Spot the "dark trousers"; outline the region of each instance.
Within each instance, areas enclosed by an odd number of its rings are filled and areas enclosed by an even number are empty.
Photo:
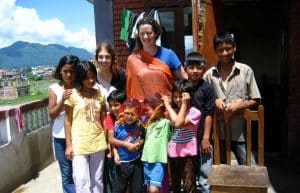
[[[103,175],[104,185],[104,193],[112,193],[114,176],[115,176],[115,164],[113,158],[111,158],[105,157],[105,162]]]
[[[170,190],[174,193],[181,193],[181,188],[183,188],[183,192],[186,193],[195,193],[197,190],[196,184],[197,164],[197,156],[193,156],[195,157],[187,157],[169,158],[169,165],[171,182],[170,185]],[[183,187],[181,187],[181,180],[183,183]]]
[[[113,193],[125,193],[128,185],[129,184],[131,192],[132,193],[142,193],[143,191],[143,182],[144,184],[143,175],[143,167],[142,163],[139,159],[131,162],[122,162],[121,165],[116,166],[116,172],[113,190]]]

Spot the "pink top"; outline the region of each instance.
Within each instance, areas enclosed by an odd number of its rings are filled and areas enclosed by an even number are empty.
[[[168,153],[169,157],[177,157],[196,156],[197,154],[197,131],[201,116],[201,112],[196,108],[195,107],[191,107],[186,113],[186,119],[188,119],[190,123],[186,125],[181,128],[173,128],[170,141],[169,140],[168,147]]]

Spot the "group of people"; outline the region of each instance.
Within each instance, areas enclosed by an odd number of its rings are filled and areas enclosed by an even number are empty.
[[[233,55],[236,49],[234,38],[227,32],[216,34],[214,38],[214,47],[219,60],[212,68],[206,69],[205,59],[197,52],[192,52],[187,55],[185,63],[181,63],[174,51],[156,45],[156,41],[162,31],[160,26],[153,18],[144,18],[137,23],[136,45],[134,51],[127,59],[126,70],[120,68],[116,61],[116,55],[111,44],[103,42],[98,45],[93,61],[80,61],[78,57],[72,55],[68,55],[61,58],[54,75],[60,81],[50,86],[49,91],[49,114],[54,119],[53,126],[53,139],[55,154],[60,168],[64,193],[76,192],[81,193],[122,193],[129,192],[136,193],[147,192],[151,193],[166,192],[178,193],[182,192],[198,192],[197,183],[201,192],[211,192],[207,180],[213,161],[211,138],[212,121],[215,110],[230,118],[232,149],[237,159],[239,164],[245,164],[245,121],[238,116],[238,111],[257,105],[261,98],[252,69],[247,65],[235,61]],[[220,131],[224,127],[220,119]],[[221,158],[225,159],[225,153]]]

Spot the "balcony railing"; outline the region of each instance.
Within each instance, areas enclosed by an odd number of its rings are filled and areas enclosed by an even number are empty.
[[[17,187],[31,179],[38,174],[39,171],[48,165],[53,161],[52,142],[51,119],[48,113],[48,97],[46,99],[35,101],[17,106],[8,106],[0,108],[0,176],[6,176],[0,182],[0,192],[10,192]]]

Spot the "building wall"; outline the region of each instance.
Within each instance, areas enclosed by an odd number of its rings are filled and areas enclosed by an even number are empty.
[[[113,22],[113,14],[112,7],[113,1],[111,0],[97,0],[95,1],[94,2],[94,8],[95,24],[96,38],[96,42],[97,44],[103,40],[108,41],[112,43],[114,43],[114,39]]]
[[[290,43],[289,48],[289,81],[288,85],[289,83],[288,114],[288,134],[287,138],[288,142],[288,150],[290,154],[295,155],[300,152],[299,137],[300,139],[300,101],[299,103],[300,95],[300,83],[299,85],[300,78],[299,73],[300,75],[300,35],[299,37],[300,31],[300,1],[296,0],[291,0],[290,9],[291,9],[290,14],[289,40]]]

